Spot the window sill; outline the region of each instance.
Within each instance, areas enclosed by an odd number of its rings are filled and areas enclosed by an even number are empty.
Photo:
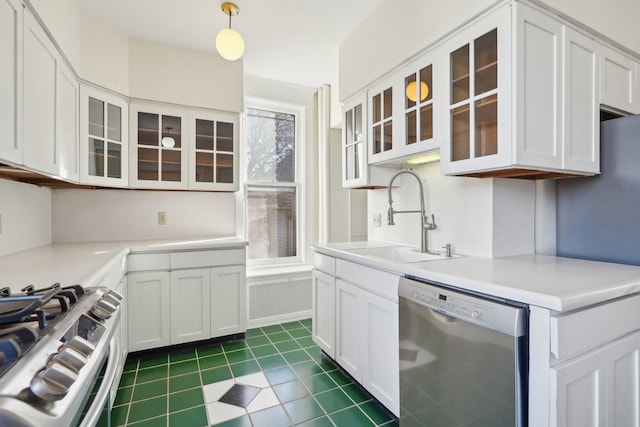
[[[271,266],[258,265],[246,267],[246,278],[259,277],[263,277],[276,275],[291,274],[304,273],[311,272],[313,265],[309,264],[296,263],[294,264],[286,264]]]

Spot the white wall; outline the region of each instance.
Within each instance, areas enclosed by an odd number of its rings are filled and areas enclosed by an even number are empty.
[[[534,253],[534,233],[533,196],[535,184],[531,181],[499,179],[483,179],[460,177],[447,177],[440,174],[440,166],[438,162],[414,167],[423,184],[426,210],[429,217],[434,213],[438,229],[429,232],[429,249],[438,250],[447,243],[451,243],[454,252],[468,255],[488,257]],[[387,189],[369,190],[368,219],[369,240],[385,241],[420,246],[420,215],[416,213],[398,214],[394,217],[395,226],[387,226],[388,194]],[[394,210],[416,210],[420,208],[418,182],[410,175],[403,175],[394,182],[392,193]],[[372,227],[372,217],[377,214],[381,215],[382,227]]]
[[[52,240],[52,228],[51,215],[52,211],[51,200],[51,189],[0,179],[0,215],[1,219],[0,242],[0,256],[34,248],[40,246],[50,244]]]
[[[191,106],[239,112],[243,112],[243,61],[226,61],[218,55],[193,51],[131,38],[129,45],[129,80],[131,97],[179,104]]]
[[[53,243],[72,242],[192,238],[200,238],[235,235],[235,202],[233,193],[149,191],[139,190],[91,190],[57,189],[53,192],[52,202],[53,216]],[[157,225],[157,212],[166,212],[166,225]]]
[[[129,38],[127,34],[104,23],[93,15],[86,13],[82,13],[81,18],[81,65],[78,71],[82,78],[93,83],[119,93],[125,96],[129,94]]]

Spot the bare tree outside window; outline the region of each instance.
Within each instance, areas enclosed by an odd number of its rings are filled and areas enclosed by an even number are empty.
[[[247,109],[247,171],[248,241],[248,259],[253,260],[293,257],[297,256],[297,187],[295,170],[296,118],[294,114],[257,109]]]

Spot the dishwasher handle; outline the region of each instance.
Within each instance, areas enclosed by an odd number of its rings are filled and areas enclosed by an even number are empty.
[[[446,316],[468,322],[512,336],[517,337],[526,335],[527,311],[525,307],[517,306],[483,296],[464,292],[431,282],[424,282],[402,277],[399,283],[398,293],[401,300],[405,299]]]

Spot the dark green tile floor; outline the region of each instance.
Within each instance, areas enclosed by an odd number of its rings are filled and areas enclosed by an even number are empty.
[[[203,386],[262,372],[276,396],[278,404],[214,425],[221,426],[275,427],[282,426],[335,426],[339,427],[384,426],[394,427],[399,424],[381,405],[349,377],[341,372],[332,361],[324,356],[311,338],[311,319],[247,330],[245,340],[217,344],[210,344],[188,350],[178,350],[164,354],[127,360],[112,412],[112,425],[132,427],[200,427],[209,425]]]

